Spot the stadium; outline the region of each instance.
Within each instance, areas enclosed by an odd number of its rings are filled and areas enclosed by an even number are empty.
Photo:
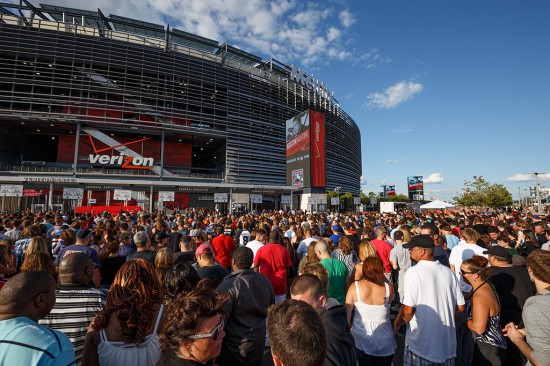
[[[151,210],[160,205],[171,208],[204,207],[276,209],[288,207],[326,210],[326,191],[337,190],[359,195],[361,170],[361,138],[357,124],[342,109],[326,85],[300,69],[272,59],[266,60],[226,44],[165,26],[131,19],[120,15],[41,4],[36,6],[24,0],[21,4],[0,3],[0,121],[3,139],[0,149],[0,174],[2,209],[98,207],[139,205]],[[289,137],[301,131],[291,124],[305,110],[323,122],[310,134],[321,142],[314,146],[323,157],[310,165],[315,178],[303,184],[303,174],[309,174],[309,169],[288,171]],[[297,138],[309,137],[309,129]]]

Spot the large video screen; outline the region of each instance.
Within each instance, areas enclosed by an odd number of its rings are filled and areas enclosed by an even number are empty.
[[[325,133],[324,118],[324,113],[307,110],[286,121],[286,147],[287,169],[287,184],[296,188],[321,187],[326,187]]]

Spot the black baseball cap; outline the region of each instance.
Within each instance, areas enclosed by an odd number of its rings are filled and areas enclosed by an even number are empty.
[[[494,245],[489,248],[482,253],[484,254],[488,254],[492,255],[509,260],[510,260],[512,256],[509,251],[505,248],[498,245]]]
[[[434,248],[434,243],[432,238],[428,235],[423,234],[421,235],[417,235],[411,238],[411,240],[407,243],[402,245],[404,248],[409,249],[416,247],[425,248]]]
[[[77,232],[76,236],[78,239],[82,239],[86,238],[92,234],[93,232],[91,230],[87,229],[82,229]]]

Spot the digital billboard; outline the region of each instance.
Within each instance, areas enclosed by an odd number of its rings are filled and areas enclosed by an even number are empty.
[[[407,178],[409,198],[410,199],[414,201],[420,201],[424,199],[423,194],[424,196],[423,183],[423,176],[410,176]]]
[[[322,187],[326,186],[325,134],[324,115],[323,113],[307,110],[286,121],[286,155],[287,177],[287,184],[297,188]]]
[[[392,186],[387,186],[386,189],[386,194],[387,196],[394,195],[396,194],[395,187],[394,185],[390,185]]]

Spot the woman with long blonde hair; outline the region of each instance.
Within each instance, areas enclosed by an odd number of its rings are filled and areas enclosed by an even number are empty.
[[[158,251],[155,257],[155,270],[160,281],[163,286],[165,280],[166,274],[174,265],[174,258],[172,250],[169,248],[165,247],[158,250]]]
[[[42,253],[49,254],[48,246],[46,240],[41,236],[34,236],[30,241],[28,246],[26,250],[25,251],[25,255],[27,255],[31,253]]]
[[[366,258],[375,257],[379,257],[375,249],[372,245],[369,240],[365,238],[361,240],[359,247],[359,251],[358,255],[360,262],[356,264],[351,273],[349,277],[353,280],[350,282],[362,280],[362,263]]]

